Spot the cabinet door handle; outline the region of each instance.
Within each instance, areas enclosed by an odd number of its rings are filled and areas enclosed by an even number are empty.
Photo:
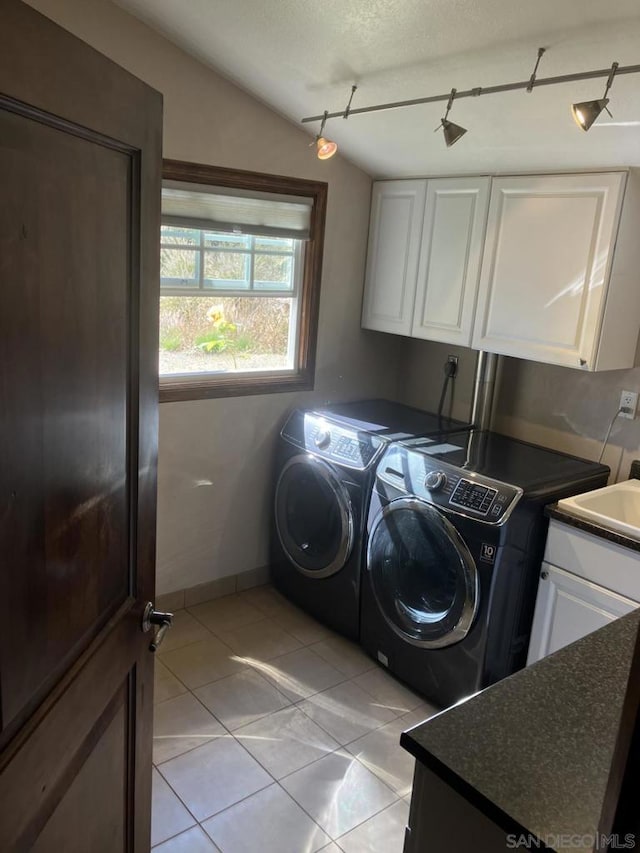
[[[545,580],[547,579],[549,575],[548,571],[544,570],[545,571],[542,571],[540,576],[541,578],[541,579]]]

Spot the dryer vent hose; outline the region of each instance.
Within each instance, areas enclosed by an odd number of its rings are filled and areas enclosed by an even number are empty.
[[[493,407],[497,366],[499,355],[479,350],[474,383],[474,390],[470,417],[470,421],[478,430],[487,430],[491,428],[492,413]]]

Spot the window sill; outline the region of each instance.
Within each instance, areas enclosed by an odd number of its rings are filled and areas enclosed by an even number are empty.
[[[208,377],[196,376],[188,380],[173,381],[168,377],[160,378],[159,399],[160,403],[205,399],[303,391],[313,389],[313,378],[308,372],[294,372],[285,374],[277,374],[271,373],[258,375],[252,374]]]

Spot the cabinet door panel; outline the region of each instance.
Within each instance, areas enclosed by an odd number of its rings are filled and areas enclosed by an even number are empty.
[[[531,664],[598,629],[638,607],[638,603],[546,563],[542,563],[543,575],[539,585],[527,663]]]
[[[602,317],[625,179],[624,173],[517,177],[497,179],[493,182],[473,344],[479,349],[568,366],[594,369]]]
[[[473,320],[488,206],[490,178],[486,178],[435,179],[428,182],[415,310],[411,335],[416,337],[470,347]]]
[[[364,298],[362,326],[371,329],[409,335],[413,313],[426,189],[426,181],[392,181],[373,184],[372,207]]]

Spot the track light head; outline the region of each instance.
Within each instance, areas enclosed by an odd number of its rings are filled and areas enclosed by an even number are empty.
[[[322,160],[326,160],[332,157],[337,152],[338,148],[336,143],[320,135],[316,140],[317,154],[318,159]]]
[[[608,97],[597,100],[576,103],[572,105],[572,115],[578,126],[585,131],[589,130],[604,109],[605,110],[609,101]]]
[[[457,91],[455,88],[451,90],[445,114],[435,132],[442,127],[445,141],[447,147],[450,147],[457,142],[468,130],[448,120],[448,116],[452,106]]]
[[[600,115],[605,110],[610,116],[611,114],[608,109],[609,99],[607,96],[610,89],[619,66],[617,62],[614,62],[611,67],[604,94],[601,99],[576,103],[572,104],[572,110],[573,118],[581,129],[588,131]]]
[[[328,112],[325,110],[319,131],[313,143],[309,144],[311,148],[315,144],[318,159],[323,160],[329,159],[337,152],[338,148],[336,143],[323,136],[324,129],[328,116]]]
[[[443,129],[444,138],[447,147],[450,147],[458,141],[463,135],[467,133],[467,129],[452,122],[446,119],[443,119],[441,125]]]

